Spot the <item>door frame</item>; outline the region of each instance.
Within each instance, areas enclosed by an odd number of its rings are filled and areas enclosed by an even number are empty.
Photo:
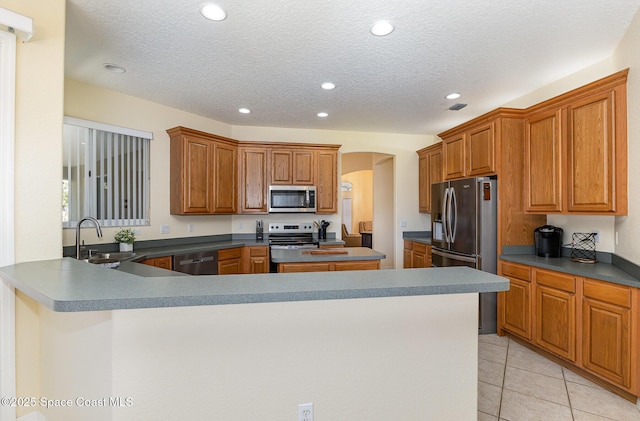
[[[14,195],[15,105],[16,40],[16,36],[12,33],[0,31],[0,187],[0,266],[15,264]],[[16,397],[15,329],[15,290],[3,280],[0,284],[0,396],[9,397]],[[0,410],[0,420],[16,420],[16,407],[1,405]]]

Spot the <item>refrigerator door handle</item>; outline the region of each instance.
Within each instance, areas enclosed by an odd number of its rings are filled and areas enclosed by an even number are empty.
[[[450,211],[452,211],[453,215],[453,228],[452,230],[450,226],[451,239],[451,243],[455,242],[456,233],[457,229],[457,221],[458,217],[457,204],[457,200],[454,188],[451,188],[450,199]]]
[[[451,187],[447,189],[448,193],[446,203],[446,222],[448,235],[447,242],[452,244],[453,240],[453,234],[451,221],[452,219],[452,197],[454,193]]]
[[[447,187],[444,191],[444,195],[442,203],[442,228],[444,236],[444,241],[449,244],[449,237],[447,227],[447,204],[449,192],[449,188]]]

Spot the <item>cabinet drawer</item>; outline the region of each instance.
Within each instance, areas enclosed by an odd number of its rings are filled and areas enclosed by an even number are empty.
[[[530,281],[530,268],[525,266],[520,265],[511,263],[501,262],[501,273],[503,276],[515,278],[522,280]]]
[[[223,249],[218,251],[218,260],[221,261],[229,259],[239,258],[241,257],[242,249],[240,248],[233,248],[229,249]]]
[[[608,303],[631,309],[631,288],[619,285],[588,279],[584,279],[584,296]]]
[[[256,247],[250,247],[250,256],[252,257],[267,256],[268,254],[268,247],[263,247],[260,246]]]
[[[425,254],[427,250],[427,245],[420,243],[413,242],[413,250],[416,252]]]
[[[535,275],[536,285],[542,285],[547,286],[558,290],[565,291],[571,293],[575,293],[575,277],[555,272],[546,271],[542,270],[536,270]]]

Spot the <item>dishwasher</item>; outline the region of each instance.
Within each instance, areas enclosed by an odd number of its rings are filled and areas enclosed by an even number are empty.
[[[175,255],[173,259],[173,270],[175,271],[192,275],[216,275],[218,272],[218,264],[217,251],[207,251],[203,252],[191,253],[179,255]]]

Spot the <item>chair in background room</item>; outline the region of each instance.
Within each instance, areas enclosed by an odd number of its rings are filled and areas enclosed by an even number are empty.
[[[372,221],[360,221],[359,224],[359,231],[360,233],[365,232],[371,232],[372,230],[373,225]]]
[[[345,247],[361,247],[362,242],[362,238],[360,234],[349,234],[348,232],[345,224],[342,224],[342,239],[345,243]]]
[[[359,231],[362,237],[362,241],[361,243],[363,247],[372,248],[372,229],[373,225],[372,221],[360,221],[359,224]]]

